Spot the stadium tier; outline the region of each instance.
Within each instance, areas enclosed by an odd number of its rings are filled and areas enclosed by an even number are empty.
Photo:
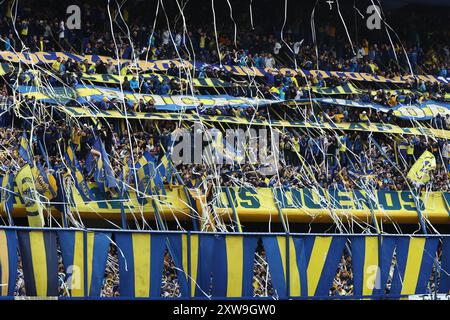
[[[448,18],[443,10],[425,7],[419,16],[410,11],[396,11],[394,1],[386,1],[391,12],[385,14],[371,1],[340,4],[336,1],[251,2],[244,7],[239,0],[190,5],[189,1],[148,1],[80,4],[42,0],[38,9],[32,0],[0,2],[0,299],[52,298],[200,299],[386,299],[447,298],[450,291],[450,105],[449,42]],[[374,16],[365,18],[358,8],[367,13],[374,8]]]

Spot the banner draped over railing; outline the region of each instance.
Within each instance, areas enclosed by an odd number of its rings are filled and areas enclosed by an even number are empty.
[[[0,274],[2,285],[0,292],[2,296],[13,296],[17,272],[18,252],[21,258],[27,296],[58,296],[58,242],[66,272],[66,283],[69,287],[70,297],[100,297],[109,246],[112,240],[118,248],[120,296],[124,298],[161,298],[162,275],[164,271],[165,251],[173,258],[182,297],[211,298],[254,298],[253,282],[255,250],[260,245],[265,253],[275,297],[280,299],[313,297],[320,298],[328,297],[341,257],[346,249],[351,258],[354,283],[354,298],[397,298],[401,295],[429,294],[427,287],[434,265],[441,263],[440,285],[437,289],[439,293],[447,293],[450,289],[449,263],[450,259],[449,236],[441,236],[313,234],[248,233],[217,233],[58,229],[37,229],[14,227],[0,228]],[[443,244],[440,263],[437,252],[440,239]],[[393,266],[394,271],[391,281],[388,274]],[[390,290],[385,291],[388,279],[391,283]]]
[[[154,120],[205,122],[218,122],[239,125],[270,126],[278,127],[301,128],[336,130],[367,131],[396,134],[417,135],[423,135],[440,138],[450,139],[450,131],[418,126],[411,128],[398,126],[393,124],[373,123],[368,124],[363,122],[351,123],[318,122],[306,121],[293,121],[270,119],[270,121],[257,119],[249,119],[241,117],[225,116],[214,116],[203,114],[175,113],[151,113],[127,111],[127,113],[114,110],[96,110],[89,108],[58,106],[59,111],[66,113],[72,117],[79,118],[88,118],[97,117],[104,118]]]
[[[145,102],[153,101],[156,110],[167,111],[179,111],[189,109],[197,109],[201,103],[206,108],[210,108],[220,106],[252,106],[274,104],[284,102],[279,100],[240,97],[236,97],[228,95],[199,95],[195,96],[183,95],[161,95],[145,94],[122,91],[119,89],[97,86],[83,85],[79,85],[75,88],[76,96],[75,101],[80,104],[85,104],[91,102],[100,102],[107,98],[108,100],[117,99],[119,103],[125,99],[138,103],[141,99]],[[68,93],[64,91],[52,91],[31,86],[18,86],[17,91],[26,97],[33,97],[37,100],[51,104],[65,104],[70,101],[68,97]]]
[[[223,68],[234,75],[241,76],[255,76],[262,77],[270,73],[280,72],[284,74],[288,73],[294,76],[299,73],[305,76],[311,75],[326,78],[333,76],[336,77],[347,77],[351,80],[358,81],[381,82],[388,83],[404,83],[411,80],[417,79],[422,81],[441,82],[446,83],[447,79],[441,79],[432,75],[417,75],[413,76],[409,75],[395,77],[391,79],[381,76],[364,73],[336,71],[310,70],[296,70],[288,68],[273,69],[269,68],[260,68],[243,66],[223,65]],[[95,55],[78,55],[66,52],[44,52],[26,53],[6,51],[0,51],[0,60],[12,63],[37,64],[52,64],[59,56],[65,60],[72,59],[79,62],[85,60],[91,64],[95,63],[100,60],[106,63],[111,61],[113,64],[117,64],[117,60],[110,57]],[[162,60],[150,61],[138,60],[136,63],[130,60],[121,59],[120,62],[122,67],[131,64],[139,68],[144,72],[148,71],[159,72],[166,71],[172,63],[176,65],[191,69],[194,65],[190,62],[186,60]],[[196,62],[194,67],[198,70],[205,66],[219,67],[219,65],[210,65],[203,62]]]

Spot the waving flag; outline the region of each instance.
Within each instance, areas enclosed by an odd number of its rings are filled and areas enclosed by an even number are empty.
[[[1,195],[1,200],[3,207],[4,212],[6,212],[10,218],[12,213],[15,194],[14,196],[14,174],[12,173],[7,173],[2,177],[2,181],[1,186],[2,184]]]
[[[31,168],[29,164],[27,164],[16,174],[15,181],[17,186],[20,194],[25,205],[27,213],[29,226],[34,227],[43,227],[45,224],[43,214],[43,210],[41,202],[39,201],[36,186],[33,180],[33,174]]]
[[[407,175],[408,179],[417,184],[423,184],[427,183],[430,179],[429,172],[436,168],[436,160],[433,154],[429,151],[425,151],[414,164],[411,168]]]
[[[117,182],[114,175],[109,159],[109,157],[100,138],[97,138],[92,148],[101,155],[96,158],[91,154],[89,154],[86,160],[87,164],[94,164],[94,177],[100,191],[104,191],[107,188],[117,188],[118,186]],[[88,168],[88,171],[93,171]]]
[[[81,172],[80,166],[77,159],[74,150],[70,144],[67,149],[65,154],[65,158],[67,162],[72,176],[75,182],[75,185],[81,196],[84,201],[90,201],[94,199],[94,197],[91,190],[87,184]]]
[[[26,133],[24,132],[21,138],[18,153],[19,151],[19,154],[27,163],[32,164],[32,160],[31,155],[32,155],[31,150],[29,145],[28,140],[26,136]]]

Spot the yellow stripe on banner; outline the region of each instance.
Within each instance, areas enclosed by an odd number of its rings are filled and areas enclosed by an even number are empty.
[[[363,295],[372,295],[373,289],[375,286],[375,282],[377,277],[378,267],[378,237],[365,237],[365,254],[363,276],[363,286],[362,291]]]
[[[134,265],[134,283],[135,297],[149,297],[150,293],[150,263],[151,239],[150,234],[140,233],[133,233],[132,236],[133,251]]]
[[[242,297],[243,268],[243,236],[226,236],[227,267],[227,297]]]
[[[71,293],[73,297],[84,297],[84,276],[85,278],[84,271],[84,233],[81,231],[75,231],[74,248],[74,254],[71,283]]]
[[[417,283],[419,277],[422,260],[424,252],[426,238],[411,238],[410,241],[408,251],[408,256],[406,265],[401,294],[414,294],[416,289]]]
[[[290,271],[290,296],[300,296],[301,294],[300,278],[298,268],[296,254],[296,249],[294,245],[293,238],[289,236],[289,249]]]
[[[284,276],[285,282],[287,277],[286,270],[286,240],[285,236],[277,236],[277,240],[283,267]]]
[[[31,253],[33,270],[35,282],[36,292],[37,296],[47,296],[47,265],[46,254],[43,231],[30,231],[29,233],[30,249]]]
[[[87,290],[89,296],[90,294],[91,283],[92,273],[93,252],[94,250],[94,232],[88,232],[87,235],[87,270],[88,274],[87,285],[88,285]]]
[[[313,296],[315,293],[326,259],[332,241],[332,237],[325,237],[317,236],[315,239],[314,244],[308,266],[307,271],[308,296]]]
[[[197,277],[198,256],[198,235],[191,235],[190,237],[191,263],[191,296],[193,297],[195,296],[195,292]]]
[[[1,285],[1,296],[5,296],[8,294],[9,272],[8,246],[7,242],[6,233],[4,230],[0,230],[0,255]]]
[[[184,275],[188,281],[188,250],[189,250],[187,246],[187,236],[186,234],[182,234],[182,265],[184,273]]]

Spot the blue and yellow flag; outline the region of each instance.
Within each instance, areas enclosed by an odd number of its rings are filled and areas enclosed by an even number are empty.
[[[192,234],[190,239],[191,247],[191,262],[192,278],[197,280],[191,283],[191,294],[199,297],[203,297],[207,294],[216,297],[253,297],[253,285],[252,287],[254,258],[258,237],[254,236]]]
[[[120,289],[121,296],[128,297],[161,297],[162,274],[164,266],[164,254],[166,247],[166,237],[164,234],[137,232],[129,233],[121,232],[115,234],[115,240],[123,255],[119,255],[119,270],[121,282]]]
[[[419,184],[423,184],[427,183],[430,179],[429,173],[436,168],[436,160],[434,155],[430,151],[425,151],[418,159],[411,168],[407,174],[407,178],[414,183]]]
[[[44,181],[45,187],[43,194],[46,198],[50,200],[56,197],[58,190],[57,182],[56,179],[53,174],[46,172],[45,170],[40,163],[37,163],[36,166],[37,170],[36,171],[36,175],[35,180],[39,179],[39,175],[42,178],[43,183]]]
[[[75,182],[75,185],[80,195],[85,202],[94,200],[94,196],[85,179],[81,172],[80,166],[73,148],[70,144],[66,150],[65,157],[66,161],[67,161],[71,176]]]
[[[27,163],[32,164],[32,154],[27,137],[26,138],[26,133],[24,132],[20,139],[19,150],[18,149],[19,154]]]
[[[109,155],[108,155],[100,138],[97,138],[92,148],[101,154],[97,159],[92,160],[93,157],[91,152],[86,160],[87,164],[93,162],[95,170],[94,175],[99,190],[102,191],[106,190],[106,188],[117,188],[118,186],[117,182],[112,169],[109,159]]]
[[[136,170],[136,174],[138,181],[138,186],[137,188],[139,192],[145,194],[143,195],[139,194],[138,199],[139,203],[143,205],[147,203],[145,195],[153,194],[152,189],[153,191],[155,186],[154,179],[155,175],[156,159],[146,150],[141,158],[140,158],[135,166]]]
[[[170,156],[171,155],[166,153],[160,160],[160,164],[157,166],[157,170],[160,174],[165,180],[168,184],[171,184],[172,175],[174,170],[174,167]]]
[[[16,283],[17,269],[17,264],[18,260],[17,255],[17,243],[16,232],[11,230],[0,230],[0,296],[13,296],[15,288]]]
[[[20,252],[25,283],[26,294],[29,296],[58,296],[58,265],[56,232],[50,231],[17,231]]]
[[[16,174],[15,181],[19,192],[25,205],[27,213],[28,221],[30,227],[42,227],[45,225],[42,205],[39,201],[35,183],[33,179],[33,175],[32,170],[29,164],[27,164]]]
[[[2,177],[1,178],[1,187],[2,185],[1,194],[1,201],[3,206],[3,210],[7,213],[8,217],[12,218],[11,213],[12,215],[13,206],[15,198],[14,187],[14,174],[12,173],[7,173]]]

